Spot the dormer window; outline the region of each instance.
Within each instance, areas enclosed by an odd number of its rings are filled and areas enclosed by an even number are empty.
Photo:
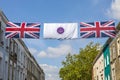
[[[3,47],[4,43],[3,38],[4,34],[2,29],[2,25],[0,21],[0,45],[2,45]]]
[[[0,23],[0,32],[2,30],[1,27],[1,20]]]

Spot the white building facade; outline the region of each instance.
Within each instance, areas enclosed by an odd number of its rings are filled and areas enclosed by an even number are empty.
[[[43,71],[39,65],[38,64],[34,57],[33,57],[23,41],[20,39],[5,39],[5,32],[6,22],[8,22],[7,18],[6,17],[2,11],[0,11],[0,80],[45,80],[45,75]]]
[[[4,33],[5,35],[5,28],[6,24],[4,23],[8,20],[6,18],[0,10],[0,80],[8,80],[8,65],[9,61],[8,63],[9,58],[9,54],[8,50],[9,40],[5,40]]]
[[[112,80],[120,80],[120,32],[118,32],[116,36],[110,44],[110,55],[111,69],[111,76]],[[117,27],[118,28],[120,28],[120,22]]]
[[[92,80],[104,80],[104,63],[103,59],[104,61],[103,57],[103,53],[102,53],[98,54],[98,55],[95,60],[93,64],[93,73]]]

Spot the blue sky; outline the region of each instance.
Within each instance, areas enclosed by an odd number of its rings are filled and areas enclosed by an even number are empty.
[[[61,66],[62,66],[61,63],[65,58],[65,57],[69,52],[73,54],[77,54],[78,53],[80,48],[84,48],[89,42],[94,41],[95,43],[98,42],[102,45],[104,44],[107,39],[108,38],[99,38],[85,39],[65,40],[57,40],[51,39],[53,40],[47,39],[43,39],[42,36],[43,23],[47,23],[45,22],[52,23],[59,23],[64,22],[62,23],[71,22],[78,22],[76,23],[84,22],[103,21],[111,20],[115,20],[116,24],[116,26],[120,19],[120,4],[119,6],[120,0],[33,0],[35,1],[29,0],[10,0],[6,1],[4,0],[0,0],[0,8],[5,14],[9,21],[14,22],[37,22],[41,23],[41,38],[39,39],[23,39],[25,42],[27,46],[38,62],[45,72],[46,76],[46,80],[60,80],[58,73]]]

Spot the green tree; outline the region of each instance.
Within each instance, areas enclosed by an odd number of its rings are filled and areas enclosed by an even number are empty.
[[[79,52],[79,54],[77,54],[71,55],[70,53],[66,56],[66,60],[62,62],[63,67],[60,69],[59,74],[61,79],[64,80],[91,80],[92,78],[92,66],[93,60],[94,60],[96,56],[99,52],[100,51],[99,48],[100,47],[98,43],[94,44],[92,43],[94,42],[90,42],[85,48],[81,48]]]

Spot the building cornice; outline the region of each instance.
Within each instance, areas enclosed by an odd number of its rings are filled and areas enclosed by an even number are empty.
[[[5,15],[1,9],[0,12],[0,16],[1,20],[5,22],[6,23],[9,21],[7,17]]]

